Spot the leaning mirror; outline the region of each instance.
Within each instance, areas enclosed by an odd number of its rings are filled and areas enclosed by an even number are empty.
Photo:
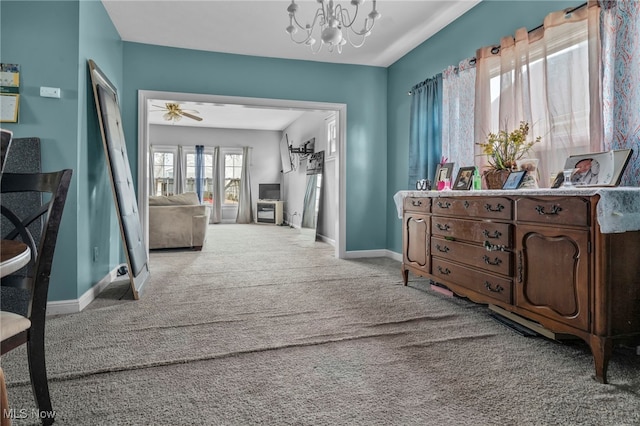
[[[307,162],[306,183],[301,228],[302,233],[309,236],[313,241],[318,239],[317,231],[318,217],[321,210],[321,202],[324,161],[324,151],[320,151],[309,155]]]

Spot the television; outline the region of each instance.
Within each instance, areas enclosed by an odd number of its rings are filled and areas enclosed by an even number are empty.
[[[280,192],[280,183],[275,183],[267,184],[259,184],[259,200],[280,200],[281,195]]]

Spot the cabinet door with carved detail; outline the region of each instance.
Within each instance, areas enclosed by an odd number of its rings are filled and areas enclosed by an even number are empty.
[[[429,239],[430,229],[429,216],[427,215],[410,212],[405,212],[403,220],[403,261],[405,265],[409,265],[420,269],[429,274],[429,267],[430,261],[429,248],[430,244]]]
[[[585,331],[589,330],[589,314],[590,288],[589,281],[590,247],[588,230],[571,229],[518,225],[516,235],[515,304],[521,308]]]

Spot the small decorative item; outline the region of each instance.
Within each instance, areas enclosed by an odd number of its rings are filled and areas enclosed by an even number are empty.
[[[489,165],[487,170],[483,173],[486,183],[488,189],[499,189],[503,187],[506,180],[509,176],[509,172],[517,166],[516,161],[522,158],[532,149],[533,145],[541,140],[540,136],[532,141],[527,141],[527,137],[529,133],[529,124],[525,122],[521,122],[519,128],[509,132],[501,130],[497,133],[489,133],[486,143],[478,143],[484,153],[487,157]]]
[[[503,185],[502,189],[509,189],[514,190],[519,188],[525,176],[526,172],[527,171],[521,170],[517,171],[512,171]]]
[[[431,181],[428,179],[420,179],[416,181],[416,190],[423,191],[430,191],[431,189]]]
[[[436,188],[439,190],[445,189],[445,185],[444,182],[448,181],[449,183],[448,187],[450,188],[450,184],[451,180],[454,163],[447,162],[447,158],[442,157],[441,162],[438,164],[434,181],[436,182]]]
[[[538,189],[539,187],[538,183],[539,179],[538,165],[539,159],[520,159],[516,161],[518,171],[519,170],[524,170],[526,173],[520,188]]]
[[[469,167],[461,167],[458,172],[458,174],[453,187],[454,190],[469,190],[473,183],[473,178],[476,168],[473,166]]]

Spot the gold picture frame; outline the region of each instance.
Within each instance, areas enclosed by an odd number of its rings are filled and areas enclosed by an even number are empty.
[[[0,96],[0,122],[14,123],[18,122],[19,102],[19,94],[14,94],[2,93]]]

